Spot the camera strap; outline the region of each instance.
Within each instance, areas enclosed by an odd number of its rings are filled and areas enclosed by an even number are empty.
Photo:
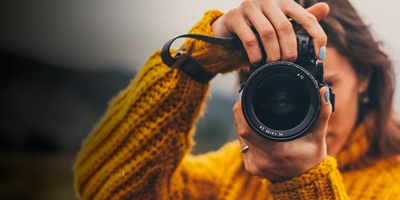
[[[177,52],[175,56],[171,56],[170,51],[171,46],[173,42],[177,39],[182,38],[191,38],[199,40],[213,44],[225,46],[223,47],[228,48],[238,48],[238,46],[241,46],[241,41],[237,36],[229,37],[220,37],[210,36],[199,34],[182,34],[166,42],[162,48],[161,52],[161,56],[162,60],[168,67],[180,69],[182,71],[187,75],[196,81],[204,84],[208,82],[216,75],[206,71],[191,57],[187,51],[183,50]]]

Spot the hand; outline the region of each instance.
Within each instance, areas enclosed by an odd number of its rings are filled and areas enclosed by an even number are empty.
[[[237,35],[241,40],[244,46],[246,52],[251,63],[259,62],[262,58],[262,54],[256,37],[252,30],[253,26],[260,36],[263,45],[267,56],[267,62],[271,62],[280,60],[291,61],[295,61],[297,57],[297,44],[295,34],[292,26],[288,18],[289,17],[302,26],[313,38],[316,53],[318,57],[320,48],[327,45],[327,37],[318,22],[328,14],[329,8],[326,3],[318,3],[307,9],[303,8],[293,0],[244,0],[240,6],[229,11],[218,19],[212,24],[212,28],[214,35],[223,37]]]
[[[325,138],[328,123],[332,110],[331,104],[323,98],[321,108],[320,116],[318,120],[311,131],[303,137],[287,142],[275,142],[265,139],[253,132],[244,118],[241,105],[241,100],[237,101],[233,108],[234,119],[238,134],[238,139],[242,149],[247,145],[249,148],[243,155],[243,160],[245,168],[250,174],[262,177],[272,181],[281,181],[290,179],[301,175],[319,164],[327,155],[327,150]],[[324,97],[327,87],[320,88],[321,97]]]

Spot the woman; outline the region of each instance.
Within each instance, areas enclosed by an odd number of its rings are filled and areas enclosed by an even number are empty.
[[[324,81],[330,84],[336,94],[335,112],[332,113],[326,86],[320,89],[323,100],[320,117],[309,134],[293,141],[276,143],[263,139],[251,130],[243,117],[240,100],[235,103],[233,112],[238,133],[238,141],[227,144],[218,151],[199,156],[193,156],[188,153],[193,143],[194,124],[201,114],[210,85],[197,82],[178,69],[170,69],[162,63],[159,51],[152,55],[143,69],[133,81],[112,103],[103,119],[84,144],[75,165],[75,187],[81,199],[395,199],[400,197],[400,171],[399,156],[400,125],[393,112],[392,99],[394,88],[394,77],[391,62],[381,50],[347,0],[334,0],[323,3],[317,3],[311,0],[298,3],[291,0],[246,0],[240,5],[225,14],[218,11],[208,11],[190,32],[223,37],[237,35],[243,43],[244,50],[227,50],[222,47],[192,39],[185,40],[184,49],[208,72],[214,74],[246,69],[248,62],[257,63],[262,55],[256,38],[251,30],[253,26],[260,35],[269,62],[280,60],[293,61],[297,58],[296,42],[293,29],[287,17],[299,23],[313,38],[318,58],[325,63]]]

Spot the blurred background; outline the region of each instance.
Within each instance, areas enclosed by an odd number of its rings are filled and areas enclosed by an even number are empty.
[[[203,13],[209,9],[218,9],[225,11],[238,5],[241,0],[178,0],[166,1],[160,0],[148,1],[126,0],[89,0],[85,1],[71,0],[67,1],[41,0],[34,1],[14,0],[0,0],[0,183],[0,199],[42,199],[76,199],[72,185],[73,179],[71,168],[82,141],[105,111],[109,100],[128,85],[130,81],[152,53],[161,47],[168,39],[186,32],[201,18]],[[237,88],[235,74],[217,76],[212,82],[212,97],[208,101],[208,107],[205,115],[199,122],[196,136],[197,144],[192,151],[196,154],[218,149],[224,142],[236,138],[231,109]],[[392,57],[398,70],[400,50],[399,25],[400,15],[398,11],[400,4],[397,0],[377,1],[351,0],[353,4],[370,27],[375,36],[382,41],[383,48]],[[400,110],[399,95],[400,85],[398,80],[395,100],[397,112]],[[184,41],[178,41],[175,46],[179,46]]]

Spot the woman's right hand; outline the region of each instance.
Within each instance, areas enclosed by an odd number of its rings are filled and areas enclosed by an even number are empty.
[[[315,48],[316,56],[323,60],[324,55],[320,54],[320,48],[327,46],[327,37],[318,22],[328,14],[329,8],[326,3],[318,3],[306,9],[302,7],[293,0],[244,0],[238,7],[231,10],[226,13],[218,19],[212,25],[212,30],[215,36],[225,37],[235,35],[239,37],[243,44],[245,50],[249,59],[250,63],[258,63],[262,58],[262,54],[256,37],[252,29],[253,28],[258,32],[267,56],[267,62],[272,62],[280,60],[289,61],[295,61],[297,57],[297,42],[293,27],[288,18],[289,17],[302,26],[313,39]]]

